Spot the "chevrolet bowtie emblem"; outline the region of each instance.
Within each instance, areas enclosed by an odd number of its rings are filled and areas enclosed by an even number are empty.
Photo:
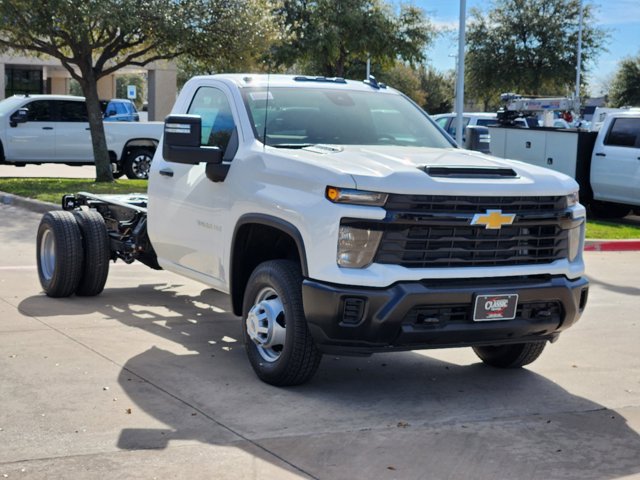
[[[471,225],[485,225],[486,229],[500,229],[504,225],[508,225],[512,224],[515,218],[515,214],[503,214],[501,210],[487,210],[485,214],[475,214],[471,221]]]

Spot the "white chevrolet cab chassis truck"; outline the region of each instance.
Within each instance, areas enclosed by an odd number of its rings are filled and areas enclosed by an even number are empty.
[[[193,78],[185,86],[165,123],[164,134],[150,169],[148,196],[95,196],[84,192],[63,197],[63,210],[44,214],[37,235],[38,273],[45,292],[52,297],[99,294],[105,285],[110,260],[139,261],[153,268],[173,271],[229,294],[235,315],[241,316],[247,355],[259,379],[281,386],[304,383],[314,375],[323,353],[360,355],[399,350],[470,346],[486,364],[506,368],[523,366],[537,359],[547,342],[552,342],[579,318],[587,302],[588,282],[583,276],[584,207],[578,203],[578,184],[567,176],[547,169],[459,149],[422,110],[400,93],[375,81],[355,82],[338,78],[246,75],[221,75]]]

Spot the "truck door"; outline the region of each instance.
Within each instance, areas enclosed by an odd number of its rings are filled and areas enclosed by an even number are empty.
[[[626,117],[612,118],[611,124],[603,140],[599,137],[596,143],[592,159],[591,176],[591,183],[596,199],[636,205],[640,205],[640,157],[640,118]]]
[[[28,110],[26,123],[19,123],[14,127],[8,126],[6,130],[7,134],[7,144],[4,145],[6,158],[11,162],[30,161],[54,161],[56,148],[55,129],[56,125],[53,104],[51,100],[34,100],[22,106]]]
[[[56,153],[57,161],[64,162],[92,162],[94,158],[86,105],[84,101],[60,100],[54,101],[59,109],[59,121],[56,128]]]
[[[165,268],[175,267],[181,273],[203,281],[225,291],[227,283],[227,274],[224,263],[226,256],[225,246],[230,242],[224,240],[232,235],[233,224],[229,220],[232,194],[229,188],[229,182],[214,182],[205,177],[206,164],[190,165],[166,162],[158,154],[152,166],[150,182],[149,230],[156,253]],[[223,85],[219,87],[202,86],[197,89],[186,113],[200,116],[202,121],[201,144],[226,149],[231,134],[237,124],[237,112],[233,111]]]

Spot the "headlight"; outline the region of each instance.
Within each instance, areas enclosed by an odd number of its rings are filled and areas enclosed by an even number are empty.
[[[572,207],[578,204],[579,202],[579,192],[577,191],[567,195],[567,207]]]
[[[375,255],[382,236],[382,231],[354,227],[342,225],[339,230],[337,257],[337,262],[339,266],[349,268],[364,268],[371,264]]]
[[[584,223],[582,222],[579,226],[572,228],[568,230],[568,259],[571,263],[576,259],[579,253],[580,249],[581,242],[583,235],[583,231]]]
[[[347,189],[329,186],[326,189],[325,194],[327,199],[334,203],[340,203],[370,206],[383,206],[386,202],[388,194],[384,193],[363,191],[354,189]]]

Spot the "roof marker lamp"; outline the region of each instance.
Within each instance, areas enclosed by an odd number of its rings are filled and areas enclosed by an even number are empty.
[[[383,206],[386,202],[389,195],[385,193],[364,191],[353,189],[347,189],[329,186],[325,190],[325,195],[328,200],[334,203],[368,206]]]

